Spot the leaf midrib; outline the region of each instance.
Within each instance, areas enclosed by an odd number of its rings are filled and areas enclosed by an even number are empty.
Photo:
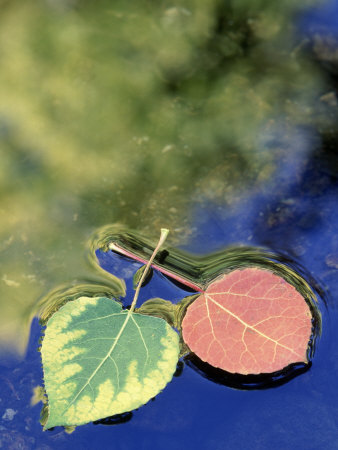
[[[255,327],[248,324],[235,314],[233,313],[222,305],[220,304],[208,294],[204,294],[206,295],[206,300],[210,300],[211,301],[217,306],[228,314],[235,318],[236,319],[246,327],[244,328],[248,328],[255,332],[259,335],[263,337],[288,350],[299,357],[298,353],[297,353],[292,349],[284,345],[258,330]]]
[[[107,354],[102,360],[100,364],[97,367],[84,385],[69,404],[67,406],[63,413],[67,412],[70,407],[77,399],[84,390],[90,383],[91,381],[103,365],[107,360],[109,358],[113,359],[111,355],[115,348],[129,320],[132,315],[132,311],[129,310],[119,332],[114,340],[114,342],[109,350]],[[123,314],[123,312],[120,313]]]

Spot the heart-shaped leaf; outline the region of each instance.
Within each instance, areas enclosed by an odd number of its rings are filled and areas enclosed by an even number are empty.
[[[171,379],[176,367],[179,351],[179,342],[177,333],[162,319],[143,315],[122,309],[120,304],[110,299],[102,297],[92,298],[82,297],[64,305],[48,321],[41,349],[45,387],[48,398],[49,415],[45,428],[50,428],[57,425],[78,425],[138,408],[160,392]]]
[[[266,270],[255,268],[247,268],[242,270],[235,270],[215,280],[188,308],[182,323],[182,332],[184,341],[199,358],[213,366],[232,373],[249,374],[271,373],[282,369],[290,364],[300,362],[308,362],[307,354],[312,332],[312,315],[309,307],[305,300],[296,289],[282,278]]]

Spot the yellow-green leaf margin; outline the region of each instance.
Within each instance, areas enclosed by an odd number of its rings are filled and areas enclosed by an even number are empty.
[[[48,398],[48,418],[45,429],[60,425],[65,426],[78,425],[135,409],[146,403],[160,392],[172,378],[179,356],[179,339],[177,334],[163,319],[139,314],[122,309],[121,305],[115,301],[104,297],[93,298],[81,297],[66,304],[50,318],[47,324],[41,348],[45,388]]]

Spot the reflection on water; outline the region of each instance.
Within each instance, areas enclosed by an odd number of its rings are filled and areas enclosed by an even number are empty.
[[[203,361],[194,354],[189,354],[184,359],[187,365],[206,378],[216,383],[236,389],[249,390],[258,390],[281,386],[299,375],[303,374],[312,367],[312,362],[304,363],[297,363],[288,366],[282,370],[270,374],[248,375],[233,374],[214,367]]]
[[[103,286],[98,283],[94,284],[83,284],[79,283],[72,287],[66,286],[58,287],[46,295],[39,303],[37,312],[39,316],[42,324],[46,324],[47,320],[60,308],[66,303],[81,297],[105,297],[117,300],[121,297],[125,295],[125,288],[123,280],[116,280],[115,283],[107,283]]]
[[[57,285],[82,280],[102,281],[83,257],[88,237],[100,226],[118,222],[153,237],[162,226],[172,229],[172,244],[202,240],[195,210],[202,219],[205,203],[233,209],[253,192],[262,193],[273,179],[284,185],[301,175],[303,163],[323,137],[329,135],[337,117],[332,83],[314,53],[319,48],[303,44],[303,38],[293,32],[303,7],[317,2],[285,2],[281,8],[275,2],[246,0],[234,3],[231,8],[217,1],[193,0],[187,7],[143,1],[130,5],[124,2],[109,2],[45,1],[24,3],[16,0],[0,4],[0,50],[3,69],[0,74],[0,191],[1,213],[0,236],[1,275],[0,286],[0,343],[23,349],[28,335],[28,325],[39,300]]]

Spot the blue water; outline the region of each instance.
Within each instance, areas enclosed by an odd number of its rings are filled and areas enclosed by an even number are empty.
[[[303,13],[300,22],[300,28],[302,32],[306,32],[310,33],[325,28],[330,31],[333,36],[338,37],[338,0],[328,0],[330,1],[324,2],[316,7],[311,9],[307,13]]]
[[[33,320],[27,353],[23,361],[19,362],[10,357],[2,359],[0,369],[0,385],[2,400],[0,404],[0,448],[17,450],[82,449],[146,450],[151,449],[172,449],[254,450],[283,449],[331,450],[338,449],[338,203],[338,157],[334,150],[320,151],[321,143],[315,135],[305,133],[286,159],[281,162],[280,170],[272,181],[249,192],[244,192],[241,199],[232,206],[216,205],[204,200],[193,203],[193,225],[196,230],[183,249],[202,254],[237,244],[264,246],[290,257],[313,277],[312,283],[317,283],[324,289],[328,307],[322,302],[320,306],[323,318],[323,334],[318,343],[311,370],[278,387],[256,391],[243,391],[216,384],[204,378],[190,367],[185,366],[181,375],[175,378],[156,399],[134,412],[130,422],[112,426],[90,424],[80,427],[71,435],[66,434],[60,426],[44,433],[38,421],[41,405],[29,406],[33,387],[43,384],[40,356],[37,351],[40,329],[37,319]],[[157,296],[176,302],[187,294],[160,274],[154,273],[152,280],[141,291],[140,301]],[[127,293],[132,293],[132,275],[140,265],[115,255],[99,254],[100,262],[103,268],[127,280]],[[321,23],[337,32],[338,2],[331,2],[328,7],[310,11],[300,24],[306,31]],[[131,303],[131,297],[126,297],[125,304]]]

